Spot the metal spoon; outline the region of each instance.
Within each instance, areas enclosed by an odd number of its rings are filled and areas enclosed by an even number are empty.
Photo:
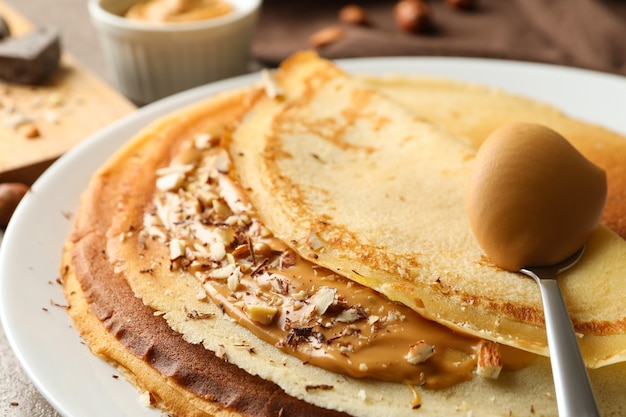
[[[551,363],[556,392],[558,412],[560,416],[568,417],[573,416],[600,416],[587,371],[580,350],[577,339],[562,296],[557,280],[557,275],[568,269],[578,262],[584,252],[585,246],[570,257],[557,265],[545,267],[529,267],[520,269],[520,272],[535,279],[540,288],[544,310]]]

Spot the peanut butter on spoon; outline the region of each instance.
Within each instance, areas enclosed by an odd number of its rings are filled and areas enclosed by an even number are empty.
[[[544,126],[526,123],[514,123],[497,129],[487,138],[478,151],[469,184],[467,198],[467,212],[471,228],[479,244],[495,264],[509,271],[518,271],[521,267],[554,265],[569,257],[583,246],[598,225],[606,202],[607,184],[605,172],[588,160],[558,133]]]
[[[582,255],[586,242],[598,225],[606,201],[607,183],[604,171],[589,161],[558,133],[542,125],[517,123],[500,128],[489,136],[478,151],[468,190],[467,203],[468,217],[477,241],[496,265],[511,271],[518,271],[535,279],[540,289],[544,310],[548,342],[559,415],[579,415],[599,417],[598,407],[566,306],[557,281],[557,275],[573,266]]]

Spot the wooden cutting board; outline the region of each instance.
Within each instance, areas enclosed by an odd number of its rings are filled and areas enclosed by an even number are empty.
[[[137,109],[132,103],[83,66],[67,52],[63,52],[59,69],[41,85],[34,87],[6,83],[0,80],[0,182],[15,181],[30,183],[56,158],[98,130]],[[27,33],[33,29],[32,24],[0,0],[0,13],[10,26],[12,37]],[[61,44],[63,46],[63,31],[61,27]]]

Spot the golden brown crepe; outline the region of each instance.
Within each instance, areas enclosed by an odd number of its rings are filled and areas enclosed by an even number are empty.
[[[150,392],[153,403],[178,415],[288,416],[343,415],[365,416],[421,414],[427,416],[446,416],[460,413],[478,415],[557,415],[549,363],[546,357],[531,356],[523,369],[503,371],[496,381],[478,377],[442,390],[423,390],[402,384],[352,378],[319,369],[263,341],[227,316],[207,298],[201,281],[194,275],[172,267],[171,240],[159,240],[158,235],[145,221],[155,212],[155,196],[170,193],[159,191],[158,182],[170,168],[176,171],[183,161],[189,161],[189,146],[201,138],[216,143],[228,131],[235,129],[250,105],[255,104],[249,119],[244,119],[240,128],[243,132],[266,100],[254,87],[216,97],[167,117],[148,127],[119,152],[97,173],[83,196],[74,231],[66,246],[63,270],[66,294],[71,305],[69,311],[92,350],[120,367],[135,385]],[[623,415],[626,405],[623,398],[625,364],[618,364],[592,370],[591,376],[603,415]],[[476,88],[452,83],[425,81],[410,76],[403,82],[436,101],[439,83],[450,86],[445,96],[465,98],[472,97]],[[391,99],[380,98],[382,106],[375,108],[379,116],[394,108],[393,117],[417,116]],[[441,135],[464,154],[472,155],[472,147],[445,133],[441,127],[429,125],[423,128]],[[367,85],[386,85],[391,96],[401,78],[389,79],[370,79]],[[455,126],[466,125],[482,115],[480,109],[472,107],[473,112],[456,121]],[[521,103],[525,101],[502,94],[496,101]],[[416,401],[414,389],[422,399],[420,411],[411,411]],[[316,147],[314,159],[319,163],[324,155]],[[345,79],[340,88],[352,87],[353,80]],[[331,76],[343,74],[332,69]],[[532,110],[527,117],[532,121]]]

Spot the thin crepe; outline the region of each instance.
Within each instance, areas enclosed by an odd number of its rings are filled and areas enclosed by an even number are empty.
[[[547,346],[540,295],[535,282],[520,275],[503,271],[491,263],[473,238],[466,218],[464,192],[476,149],[368,85],[353,78],[313,53],[301,53],[286,61],[275,76],[284,94],[280,99],[261,98],[232,135],[230,149],[239,181],[250,191],[250,198],[265,225],[276,235],[306,258],[376,290],[411,307],[424,316],[456,329],[547,356]],[[577,267],[563,275],[560,282],[576,329],[581,335],[581,348],[588,366],[597,367],[626,360],[626,316],[623,308],[626,292],[626,241],[606,226],[600,226],[588,243],[586,254]]]
[[[149,390],[158,406],[175,411],[175,415],[201,415],[212,414],[240,416],[317,415],[327,411],[309,404],[347,411],[353,416],[405,415],[411,412],[412,393],[408,386],[370,381],[356,381],[312,367],[255,338],[243,328],[222,314],[219,308],[202,296],[203,288],[190,274],[169,271],[170,260],[167,248],[141,237],[142,213],[150,211],[157,169],[168,165],[198,133],[209,133],[218,139],[232,122],[236,124],[250,97],[245,91],[214,98],[166,117],[149,126],[120,151],[97,173],[83,196],[74,231],[66,248],[64,270],[66,294],[71,303],[70,314],[93,351],[118,365],[136,385]],[[479,378],[445,390],[421,392],[423,406],[418,412],[425,416],[447,416],[461,411],[482,415],[557,415],[549,363],[546,358],[537,357],[529,366],[519,371],[502,373],[496,382]],[[624,390],[624,363],[590,371],[603,415],[622,416],[626,406],[621,394]],[[162,329],[165,322],[183,336],[178,338]],[[467,91],[459,86],[455,94],[459,98],[467,97]],[[307,390],[307,386],[327,386],[334,389]],[[144,308],[138,306],[135,296],[140,298]],[[102,298],[109,298],[108,304],[102,304]],[[277,388],[271,381],[283,387],[284,391]]]

